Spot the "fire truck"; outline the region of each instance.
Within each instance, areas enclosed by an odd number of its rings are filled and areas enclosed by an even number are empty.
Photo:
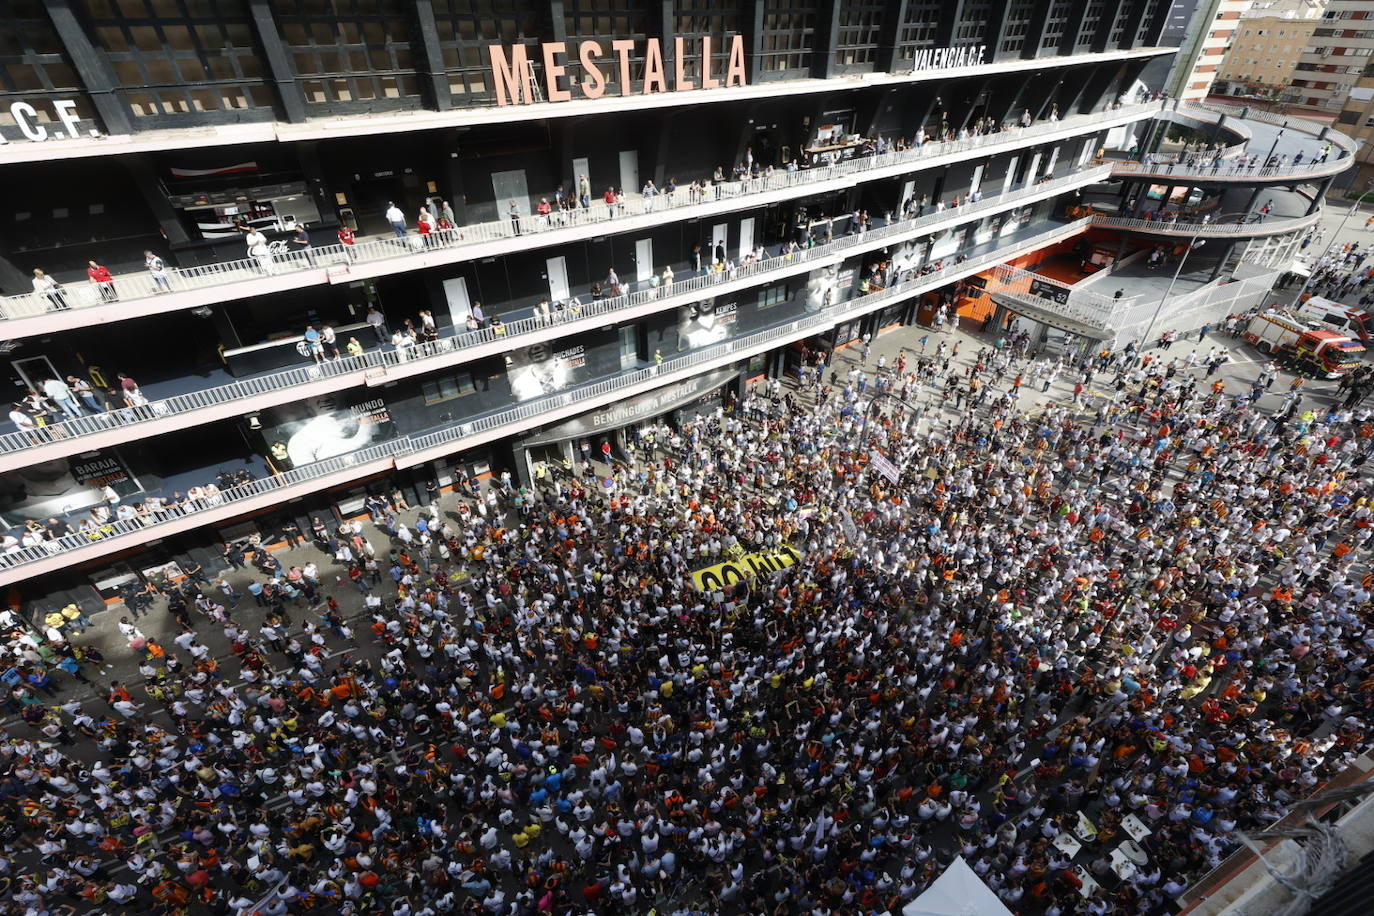
[[[1244,339],[1262,351],[1272,354],[1275,360],[1308,371],[1321,378],[1334,379],[1351,372],[1360,365],[1365,349],[1358,340],[1329,329],[1311,326],[1293,314],[1272,308],[1251,318],[1243,334]]]

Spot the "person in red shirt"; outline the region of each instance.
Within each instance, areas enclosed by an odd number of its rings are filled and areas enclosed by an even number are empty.
[[[552,208],[546,197],[541,199],[536,209],[538,214],[541,218],[541,222],[547,227]]]
[[[114,284],[114,279],[108,268],[99,264],[93,260],[88,260],[87,275],[97,286],[101,300],[105,302],[117,301],[118,297]]]
[[[430,247],[431,243],[430,235],[433,228],[428,215],[423,210],[417,220],[417,229],[424,247]]]
[[[355,235],[355,231],[347,225],[341,225],[337,234],[340,243],[344,246],[344,250],[351,264],[355,257],[354,248],[356,244]]]

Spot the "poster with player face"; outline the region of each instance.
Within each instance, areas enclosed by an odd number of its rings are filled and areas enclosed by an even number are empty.
[[[561,391],[583,379],[587,362],[585,348],[582,344],[555,351],[553,344],[541,343],[517,349],[504,354],[508,381],[516,400],[524,401]]]
[[[262,413],[263,435],[267,444],[267,453],[277,470],[286,470],[346,454],[395,436],[396,432],[388,406],[383,399],[366,392],[359,394],[344,393],[314,397],[302,402],[271,409]]]
[[[679,308],[677,330],[679,351],[693,350],[723,341],[732,335],[737,316],[737,305],[736,301],[722,302],[715,299],[710,299]]]

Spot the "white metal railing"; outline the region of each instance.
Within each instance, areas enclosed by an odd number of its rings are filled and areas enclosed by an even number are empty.
[[[389,368],[444,358],[462,350],[497,343],[519,346],[522,339],[552,327],[565,326],[590,318],[610,318],[627,309],[687,294],[716,295],[725,284],[746,280],[764,281],[800,265],[879,247],[1003,209],[1020,206],[1032,195],[1041,197],[1071,187],[1092,183],[1108,175],[1109,167],[1099,166],[1075,170],[1058,178],[910,220],[897,220],[885,226],[835,239],[831,242],[739,267],[728,273],[710,273],[655,287],[634,288],[629,284],[625,293],[564,311],[547,319],[531,317],[511,321],[500,326],[467,331],[402,350],[376,350],[315,365],[299,367],[160,399],[147,405],[63,420],[30,432],[0,433],[0,455],[137,425],[260,395],[376,368]]]
[[[698,351],[665,359],[664,363],[550,395],[427,434],[401,437],[265,478],[210,493],[206,497],[138,519],[115,521],[100,527],[94,535],[75,534],[0,554],[0,568],[12,568],[44,560],[78,548],[124,540],[185,517],[273,493],[337,473],[366,467],[394,460],[396,456],[444,446],[483,432],[488,432],[619,391],[626,391],[654,379],[761,346],[789,337],[823,330],[855,315],[868,313],[889,300],[911,297],[1000,262],[1005,256],[1006,245],[936,270],[913,276],[876,293],[856,296],[794,320]],[[1090,218],[1086,217],[1016,241],[1018,247],[1037,247],[1089,226]]]
[[[1208,101],[1206,102],[1190,102],[1183,105],[1184,113],[1189,108],[1237,117],[1244,111],[1244,120],[1253,120],[1272,125],[1285,126],[1319,138],[1325,130],[1325,138],[1348,153],[1354,152],[1358,146],[1357,142],[1348,136],[1328,125],[1304,118],[1287,115],[1276,114],[1253,106]]]
[[[1099,329],[1107,329],[1119,309],[1129,306],[1137,297],[1118,299],[1084,290],[1075,290],[1072,286],[1026,270],[1003,264],[994,269],[987,288],[987,293],[1017,296],[1041,309]],[[1031,290],[1032,284],[1037,282],[1059,287],[1067,292],[1067,302],[1061,302],[1038,295]]]
[[[1121,161],[1113,162],[1113,177],[1137,174],[1156,176],[1174,176],[1199,179],[1261,180],[1308,177],[1323,177],[1340,173],[1349,167],[1350,163],[1344,155],[1324,162],[1303,163],[1295,166],[1254,167],[1228,165],[1216,166],[1198,164]]]
[[[672,196],[634,197],[612,210],[595,197],[591,207],[542,216],[525,214],[516,222],[508,218],[419,235],[370,240],[349,246],[334,243],[280,256],[250,257],[198,267],[166,269],[164,282],[146,272],[118,275],[112,286],[120,301],[143,299],[169,292],[182,292],[343,265],[417,259],[428,253],[482,243],[516,239],[569,228],[612,226],[624,217],[660,213],[731,199],[746,203],[750,197],[888,169],[911,170],[934,158],[970,151],[1020,147],[1028,140],[1064,132],[1073,133],[1119,119],[1128,121],[1159,110],[1159,104],[1154,102],[1091,113],[949,141],[930,140],[921,147],[852,159],[795,172],[780,171],[768,178],[723,182],[697,194],[680,187]],[[68,284],[54,294],[27,293],[0,299],[0,320],[30,317],[59,311],[97,307],[111,303],[102,298],[99,284],[85,281]]]
[[[1235,222],[1235,217],[1224,217],[1205,223],[1166,219],[1149,220],[1111,216],[1104,214],[1093,214],[1093,224],[1098,227],[1141,231],[1178,236],[1198,235],[1205,236],[1248,237],[1260,235],[1272,235],[1290,231],[1296,231],[1316,224],[1322,218],[1323,212],[1319,209],[1311,214],[1298,217],[1269,216],[1263,221]]]

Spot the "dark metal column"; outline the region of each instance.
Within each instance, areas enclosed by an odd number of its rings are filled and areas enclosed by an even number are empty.
[[[1144,0],[1138,0],[1127,18],[1121,41],[1118,46],[1120,49],[1127,50],[1135,47],[1135,37],[1139,30],[1147,12],[1151,5]],[[1172,5],[1171,3],[1154,3],[1155,8],[1162,6],[1166,8]]]
[[[249,0],[250,18],[254,32],[263,51],[272,83],[275,87],[282,114],[285,120],[292,123],[301,123],[307,119],[304,96],[295,77],[294,69],[276,23],[268,0]]]
[[[889,0],[884,9],[879,34],[879,45],[876,66],[879,72],[895,72],[900,58],[900,39],[901,27],[906,17],[909,0]]]
[[[454,211],[455,222],[460,225],[466,224],[466,198],[462,173],[461,159],[459,154],[460,136],[452,131],[445,131],[441,133],[440,147],[444,162],[443,176],[447,187],[446,199]],[[575,194],[575,184],[571,187],[564,189]]]
[[[1220,276],[1222,271],[1233,255],[1238,242],[1232,241],[1227,247],[1225,252],[1215,265],[1209,277],[1209,282],[1217,280]]]
[[[935,48],[946,48],[953,47],[956,30],[964,11],[964,0],[950,0],[943,5],[936,33]]]
[[[840,26],[841,4],[840,0],[820,0],[817,12],[817,26],[813,35],[812,76],[819,78],[830,78],[836,74],[838,37]]]
[[[1053,0],[1037,0],[1028,29],[1026,38],[1020,56],[1024,59],[1033,59],[1037,57],[1039,48],[1044,38],[1044,34],[1053,4]]]
[[[998,0],[991,5],[984,32],[984,43],[988,48],[987,60],[994,61],[1001,59],[1000,49],[1004,39],[1009,20],[1010,0]],[[1017,53],[1010,56],[1020,59],[1021,54]]]
[[[1079,89],[1063,111],[1068,113],[1098,110],[1098,103],[1119,75],[1121,69],[1119,65],[1113,69],[1110,64],[1099,64],[1094,67],[1084,79],[1078,81]]]
[[[450,110],[453,106],[437,26],[434,16],[432,0],[414,0],[411,9],[411,50],[420,84],[421,94],[428,106],[435,110]]]
[[[1319,208],[1334,182],[1334,177],[1330,177],[1321,183],[1316,194],[1312,198],[1304,215],[1311,215]]]
[[[169,245],[174,247],[191,241],[178,212],[171,205],[163,191],[150,156],[144,153],[119,156],[115,161],[124,166],[156,219]]]
[[[1110,2],[1104,5],[1103,14],[1100,18],[1091,41],[1091,51],[1095,53],[1102,53],[1107,50],[1111,32],[1114,28],[1117,20],[1121,16],[1122,2]]]
[[[1065,29],[1060,39],[1058,51],[1061,55],[1074,55],[1080,25],[1085,18],[1089,0],[1076,0],[1066,22]]]
[[[674,8],[672,0],[654,0],[647,5],[647,36],[661,36],[661,46],[665,77],[669,86],[673,86],[675,73]],[[570,55],[575,58],[577,54],[576,49],[569,49]]]
[[[739,18],[748,48],[748,79],[751,84],[759,82],[764,72],[763,44],[764,32],[764,0],[741,0]]]
[[[133,123],[111,66],[101,50],[97,49],[86,34],[71,6],[70,0],[48,0],[45,6],[57,34],[71,60],[77,75],[89,96],[106,132],[112,134],[127,134],[133,130]]]

